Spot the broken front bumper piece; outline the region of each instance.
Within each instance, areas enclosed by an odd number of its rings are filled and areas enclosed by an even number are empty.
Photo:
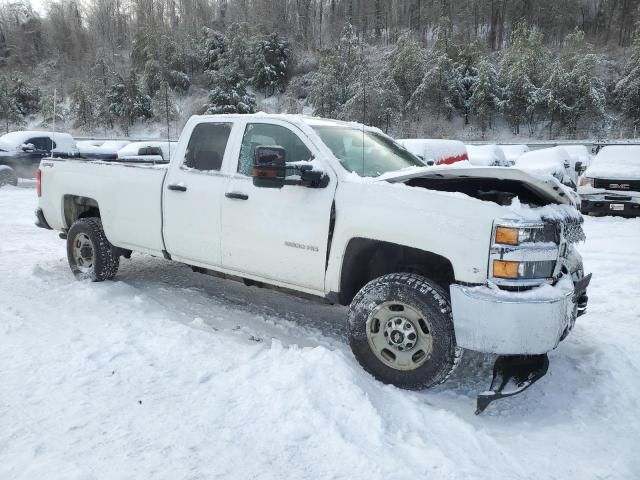
[[[555,348],[571,329],[577,317],[586,311],[586,290],[591,278],[590,274],[573,281],[567,275],[553,286],[546,285],[521,292],[515,292],[486,287],[468,287],[455,284],[451,286],[451,297],[455,331],[457,344],[462,347],[480,352],[500,354],[494,365],[492,382],[489,390],[478,395],[476,415],[481,413],[492,401],[520,393],[545,375],[548,368],[547,352]]]

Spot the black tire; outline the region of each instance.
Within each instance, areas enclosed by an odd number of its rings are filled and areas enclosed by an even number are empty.
[[[115,254],[113,247],[106,237],[102,227],[101,219],[96,217],[91,217],[87,218],[82,218],[73,223],[67,234],[67,254],[69,266],[76,278],[81,279],[89,279],[96,282],[113,279],[115,276],[119,267],[119,256]],[[91,263],[79,264],[83,259],[78,259],[74,251],[78,246],[80,241],[90,243],[91,249]]]
[[[462,351],[456,344],[450,304],[447,293],[433,282],[420,275],[405,273],[393,273],[375,279],[366,285],[357,293],[350,306],[348,318],[348,334],[351,348],[356,358],[363,368],[381,382],[402,388],[415,390],[428,388],[445,381],[452,372],[461,356]],[[384,305],[390,305],[394,302],[400,302],[414,309],[428,319],[431,350],[421,364],[410,370],[393,368],[381,360],[370,345],[367,329],[367,322],[371,314]]]
[[[18,180],[16,173],[13,169],[7,166],[2,165],[0,168],[0,187],[7,185],[17,186]]]

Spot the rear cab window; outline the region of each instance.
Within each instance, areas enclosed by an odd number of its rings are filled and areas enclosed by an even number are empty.
[[[191,170],[203,172],[220,171],[222,167],[224,156],[233,125],[231,122],[204,122],[196,125],[193,130],[186,149],[182,167]]]

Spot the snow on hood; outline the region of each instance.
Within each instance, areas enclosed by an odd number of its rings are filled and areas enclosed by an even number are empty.
[[[585,173],[585,177],[592,177],[612,179],[622,179],[633,180],[640,179],[640,146],[634,145],[610,145],[602,148],[597,155]]]
[[[511,204],[508,208],[511,212],[515,213],[522,219],[534,221],[538,221],[543,219],[575,223],[583,223],[583,218],[579,211],[573,206],[565,204],[551,204],[540,207],[532,207],[521,203],[518,198],[514,198]]]
[[[446,178],[492,178],[521,181],[529,185],[535,190],[552,199],[559,204],[577,205],[577,195],[570,189],[561,184],[558,180],[550,176],[542,176],[534,175],[516,168],[490,167],[482,167],[474,166],[467,162],[459,162],[455,164],[444,166],[420,167],[411,167],[393,172],[389,172],[371,180],[374,181],[387,181],[393,183],[400,183],[415,178],[425,177]]]

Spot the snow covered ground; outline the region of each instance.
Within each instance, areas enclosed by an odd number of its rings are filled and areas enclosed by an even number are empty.
[[[356,364],[345,341],[344,310],[193,273],[186,267],[140,254],[123,263],[117,281],[101,283],[76,282],[67,268],[64,242],[53,232],[34,228],[35,191],[30,183],[19,186],[0,188],[0,479],[324,479],[332,478],[541,479],[636,479],[640,477],[640,346],[640,219],[586,218],[587,243],[581,247],[587,271],[593,271],[589,313],[579,319],[575,331],[551,355],[550,373],[522,395],[493,404],[481,417],[474,416],[474,394],[489,384],[492,358],[468,353],[450,382],[431,391],[408,392],[378,383]]]

